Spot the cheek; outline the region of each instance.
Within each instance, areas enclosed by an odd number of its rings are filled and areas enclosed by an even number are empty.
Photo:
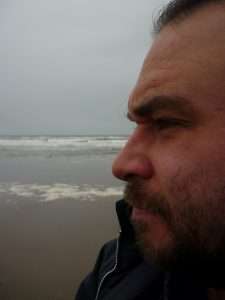
[[[163,142],[159,142],[154,150],[152,154],[153,163],[155,164],[155,171],[162,174],[171,173],[171,174],[175,172],[182,167],[187,167],[197,159],[197,152],[191,144],[187,142],[190,138],[186,135],[186,142],[185,137],[178,139],[174,139],[167,141],[167,143]]]
[[[217,156],[214,160],[210,159],[205,156],[189,155],[189,159],[179,156],[174,155],[167,158],[158,170],[158,176],[159,188],[165,195],[170,203],[171,207],[187,207],[189,206],[194,208],[207,206],[211,206],[213,201],[215,205],[219,205],[217,199],[221,201],[225,193],[225,159],[221,160],[221,156]]]
[[[214,189],[214,185],[217,183],[213,183],[215,176],[215,168],[206,164],[195,155],[190,153],[187,155],[180,155],[175,153],[172,155],[166,155],[165,154],[158,167],[155,179],[156,180],[155,185],[158,191],[164,195],[168,201],[171,208],[174,212],[179,208],[182,209],[182,207],[195,206],[206,198],[208,193],[209,189]]]
[[[213,140],[209,144],[209,137],[201,142],[199,138],[197,142],[193,137],[192,142],[186,142],[191,139],[177,143],[175,143],[172,145],[165,145],[156,151],[153,155],[153,161],[156,179],[161,181],[171,179],[175,177],[182,176],[182,178],[186,174],[197,173],[201,173],[198,175],[205,176],[223,176],[225,179],[225,144],[214,143]]]
[[[208,191],[216,189],[218,185],[223,184],[223,180],[225,183],[225,144],[215,135],[210,139],[207,132],[204,135],[201,131],[201,139],[199,135],[191,137],[187,135],[183,138],[178,140],[174,140],[163,147],[158,145],[157,150],[156,147],[152,153],[152,162],[154,166],[155,175],[152,179],[152,187],[157,191],[162,193],[166,196],[172,196],[171,191],[182,194],[185,190],[186,195],[187,194],[205,195]],[[190,195],[189,195],[189,197],[195,197]]]
[[[188,157],[188,158],[184,155],[183,154],[175,153],[175,151],[167,152],[164,151],[164,153],[159,154],[157,160],[154,161],[155,176],[154,178],[156,186],[158,185],[160,189],[164,190],[172,181],[179,180],[179,177],[183,176],[191,169],[193,169],[193,166],[197,164],[193,163],[193,158]]]

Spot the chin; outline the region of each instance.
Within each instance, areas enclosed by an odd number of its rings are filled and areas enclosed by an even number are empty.
[[[153,263],[162,268],[168,270],[176,266],[176,253],[174,240],[172,234],[167,230],[155,232],[151,232],[140,230],[140,226],[135,226],[136,238],[136,243],[145,260],[150,263]]]

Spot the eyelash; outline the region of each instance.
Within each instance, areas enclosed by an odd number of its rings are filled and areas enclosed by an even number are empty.
[[[156,119],[154,120],[153,118],[153,127],[154,127],[159,130],[169,129],[170,128],[182,126],[184,127],[185,126],[184,122],[181,121],[181,120],[169,118],[158,118],[160,119]]]

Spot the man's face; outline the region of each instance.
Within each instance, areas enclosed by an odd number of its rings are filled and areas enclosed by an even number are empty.
[[[127,182],[125,193],[125,200],[133,207],[131,217],[137,234],[137,238],[146,257],[166,266],[176,263],[187,262],[200,258],[204,260],[225,258],[225,37],[224,33],[225,25],[224,9],[215,5],[210,5],[177,25],[167,25],[156,38],[151,49],[146,58],[137,83],[129,99],[128,108],[128,118],[137,124],[136,128],[113,164],[113,172],[115,176]]]

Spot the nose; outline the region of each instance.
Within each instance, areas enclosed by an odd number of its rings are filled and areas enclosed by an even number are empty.
[[[140,177],[144,179],[147,179],[153,176],[153,168],[149,154],[149,148],[146,143],[144,139],[135,131],[130,137],[124,147],[119,153],[113,163],[112,168],[112,172],[114,176],[122,180],[127,181],[133,177]]]

